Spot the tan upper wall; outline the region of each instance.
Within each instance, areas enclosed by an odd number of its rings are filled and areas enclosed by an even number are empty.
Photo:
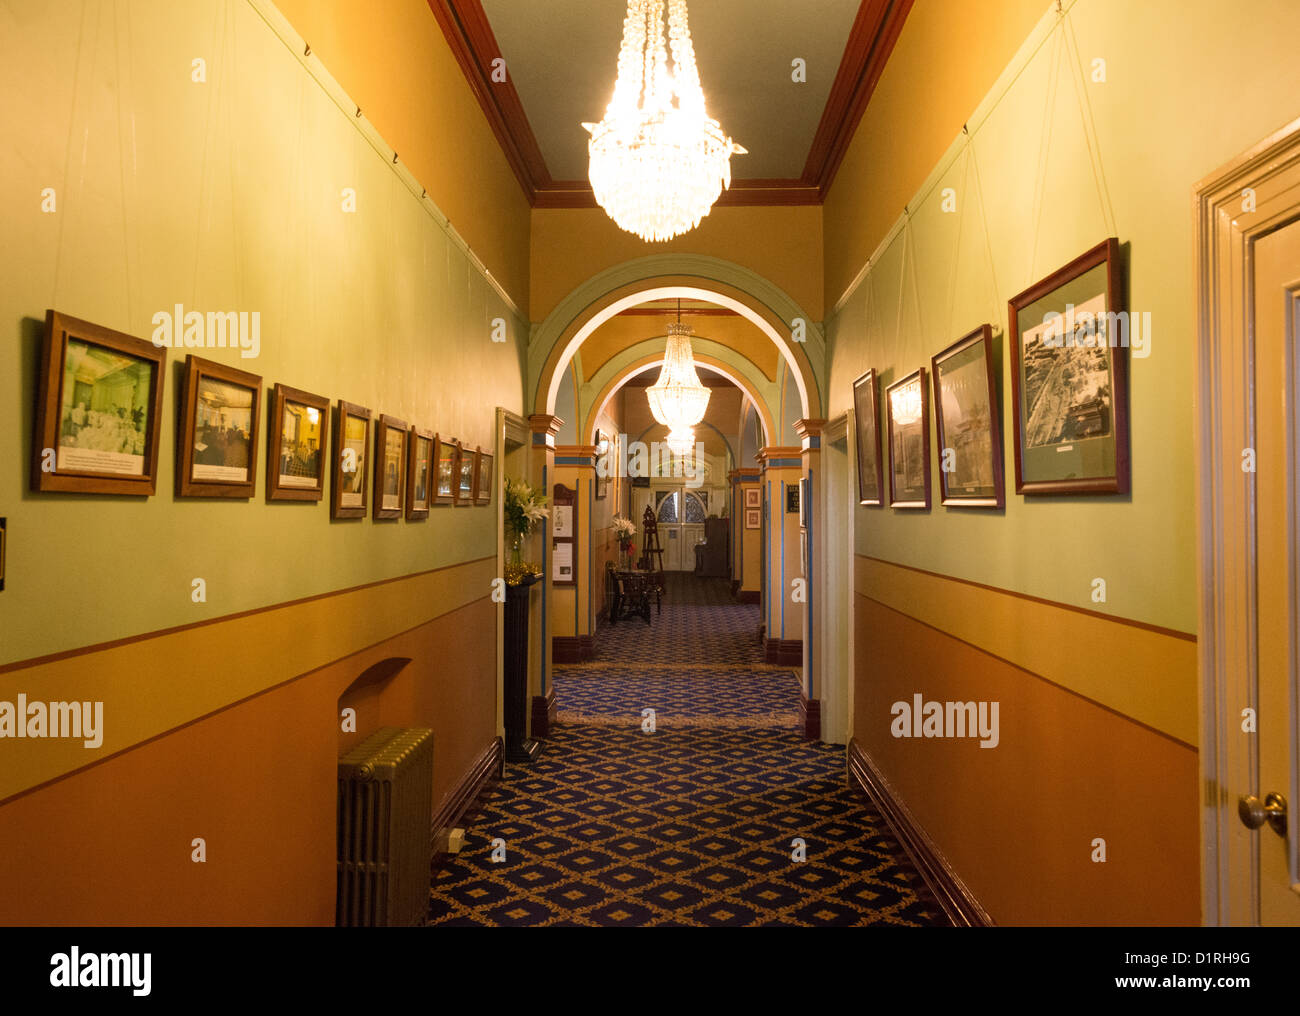
[[[964,0],[929,0],[914,4],[824,204],[825,307],[829,311],[845,291],[991,86],[1050,5],[1046,0],[986,0],[974,4]]]
[[[567,294],[594,275],[614,265],[654,254],[686,252],[714,256],[742,265],[779,286],[817,322],[824,317],[822,274],[822,209],[817,206],[766,207],[715,207],[695,230],[670,242],[650,244],[618,228],[601,209],[533,209],[532,216],[529,319],[541,322]]]
[[[277,6],[408,167],[463,238],[522,311],[528,306],[529,204],[458,65],[426,0],[329,0],[276,0]]]

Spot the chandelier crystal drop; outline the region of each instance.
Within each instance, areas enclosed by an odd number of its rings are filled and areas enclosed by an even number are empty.
[[[699,380],[693,360],[691,342],[692,328],[679,322],[669,325],[665,358],[658,380],[645,390],[650,410],[656,421],[670,429],[667,441],[669,447],[675,454],[682,455],[694,448],[694,426],[704,418],[711,393]]]
[[[730,155],[746,153],[707,114],[688,25],[686,0],[628,0],[614,94],[601,123],[581,125],[591,133],[589,176],[597,202],[621,228],[649,242],[667,240],[696,228],[731,181]],[[668,14],[665,38],[663,11],[666,3]],[[668,68],[668,48],[672,53],[673,71]]]

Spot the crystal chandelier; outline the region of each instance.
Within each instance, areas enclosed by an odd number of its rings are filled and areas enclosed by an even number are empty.
[[[676,454],[684,457],[694,449],[695,441],[693,427],[703,419],[712,392],[699,381],[693,360],[690,336],[693,332],[690,327],[681,323],[679,301],[677,323],[668,325],[668,337],[664,363],[658,380],[645,390],[651,413],[657,422],[670,428],[667,440],[668,447]]]
[[[648,242],[667,240],[695,228],[730,182],[730,155],[746,153],[707,115],[690,34],[685,0],[628,0],[614,95],[600,124],[582,123],[589,132],[590,179],[597,202],[619,226]],[[664,33],[663,7],[668,7],[667,46]],[[673,72],[668,70],[667,49],[672,46]]]

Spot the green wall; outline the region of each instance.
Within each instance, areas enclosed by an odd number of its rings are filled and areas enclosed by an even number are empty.
[[[939,507],[937,451],[931,412],[932,505],[928,514],[859,507],[855,529],[858,553],[1187,632],[1196,631],[1195,466],[1193,435],[1194,317],[1192,192],[1196,182],[1300,113],[1300,65],[1293,46],[1300,29],[1300,6],[1292,2],[1137,4],[1119,0],[1079,0],[1047,14],[918,193],[860,283],[827,319],[832,418],[852,407],[852,380],[874,366],[884,386],[924,365],[929,376],[930,356],[986,321],[997,332],[1007,493],[1006,512]],[[1131,495],[1026,498],[1015,494],[1009,353],[1004,341],[1008,299],[1112,234],[1127,253],[1130,311],[1151,313],[1151,355],[1130,360]],[[1108,603],[1092,603],[1091,582],[1106,578]],[[956,212],[941,210],[946,187],[955,190]],[[1093,81],[1096,59],[1105,60],[1105,81]],[[924,116],[923,95],[914,114]]]
[[[187,310],[261,312],[261,351],[255,359],[222,348],[195,352],[261,375],[267,396],[276,381],[356,403],[485,448],[492,442],[495,406],[522,412],[523,347],[528,329],[456,240],[440,214],[315,61],[290,50],[271,26],[279,17],[261,3],[202,0],[75,4],[14,0],[0,7],[0,93],[6,97],[5,138],[0,150],[0,275],[0,428],[0,515],[9,519],[6,587],[0,594],[0,665],[490,555],[495,552],[495,508],[435,508],[427,523],[330,522],[328,504],[265,503],[265,440],[259,448],[257,498],[230,502],[173,498],[176,414],[185,350],[168,350],[157,494],[149,498],[32,494],[28,485],[35,383],[45,311],[50,307],[148,340],[154,313],[182,303]],[[207,603],[192,603],[191,582],[206,580]],[[507,341],[490,341],[494,318],[506,319]],[[356,212],[343,212],[343,187],[356,189]],[[54,188],[57,211],[41,211],[43,189]],[[205,61],[205,82],[192,81],[196,58]]]

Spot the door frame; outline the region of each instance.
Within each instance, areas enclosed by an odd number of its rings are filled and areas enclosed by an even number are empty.
[[[830,740],[827,721],[834,723],[838,711],[846,747],[853,734],[854,693],[856,673],[854,636],[855,628],[854,576],[856,559],[854,527],[856,514],[853,410],[849,411],[826,424],[823,430],[821,455],[825,487],[825,506],[821,537],[825,543],[824,574],[825,606],[817,622],[819,650],[823,661],[823,740]]]
[[[1244,449],[1255,448],[1254,247],[1261,237],[1300,218],[1300,122],[1298,118],[1199,183],[1194,190],[1197,346],[1195,391],[1199,408],[1196,424],[1197,539],[1199,616],[1198,649],[1201,702],[1202,922],[1211,925],[1258,925],[1260,904],[1258,879],[1252,875],[1256,840],[1242,836],[1236,809],[1238,787],[1259,793],[1257,755],[1236,735],[1244,706],[1257,706],[1256,515],[1253,484],[1242,482]],[[1291,805],[1287,822],[1292,851],[1300,840],[1295,805],[1300,790],[1294,764],[1287,780]],[[1297,622],[1292,618],[1290,671],[1293,683],[1300,677],[1296,656]],[[1294,519],[1296,506],[1296,478],[1292,474],[1287,485]],[[1300,728],[1296,697],[1292,694],[1292,739]],[[1286,407],[1292,440],[1297,436],[1295,406]],[[1288,365],[1294,385],[1296,364]]]

